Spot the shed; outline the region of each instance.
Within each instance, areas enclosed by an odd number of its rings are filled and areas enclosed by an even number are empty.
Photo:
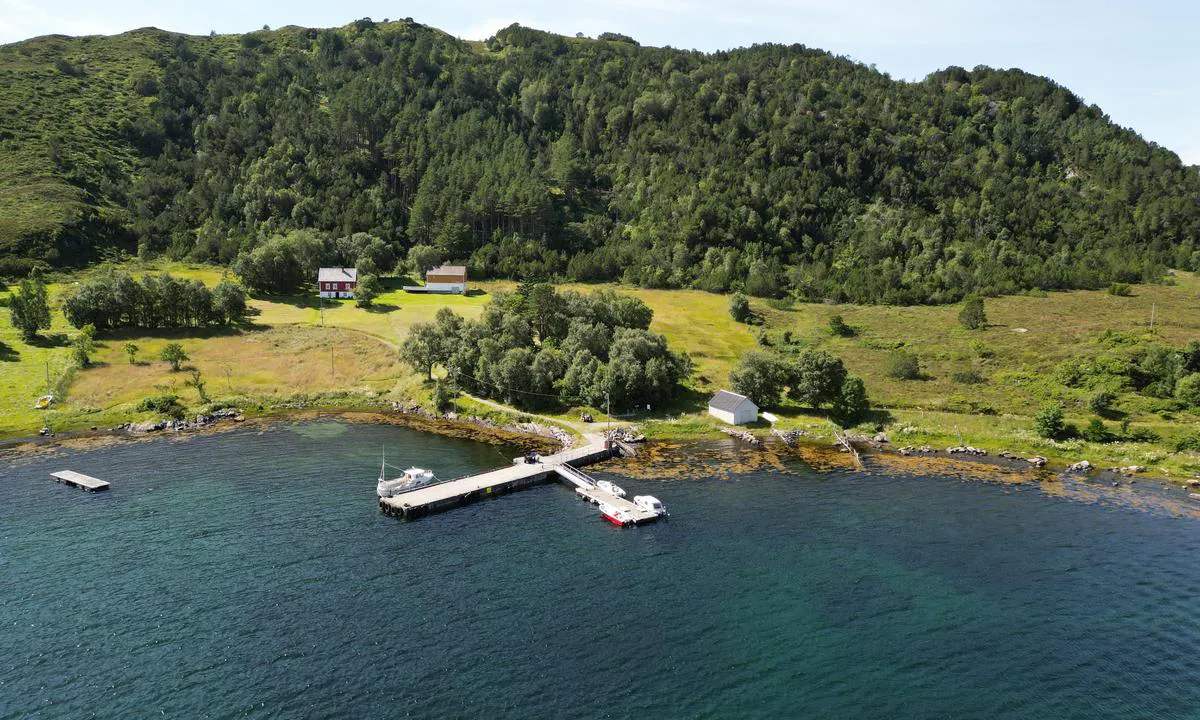
[[[734,425],[744,424],[756,421],[758,416],[758,406],[747,397],[725,390],[721,390],[709,401],[708,408],[709,414],[727,423]]]
[[[321,298],[353,298],[357,282],[357,270],[353,268],[320,268],[318,272],[318,287]]]

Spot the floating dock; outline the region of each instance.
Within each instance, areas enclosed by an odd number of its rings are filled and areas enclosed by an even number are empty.
[[[110,487],[110,483],[99,479],[69,470],[64,470],[50,473],[50,476],[58,482],[86,490],[90,492],[96,492],[106,490]]]
[[[639,508],[633,503],[600,490],[590,479],[575,468],[619,455],[612,445],[600,442],[542,457],[538,463],[526,463],[519,457],[511,466],[480,474],[424,486],[388,497],[380,498],[380,508],[386,514],[409,519],[443,511],[468,503],[497,496],[557,479],[561,479],[575,488],[581,496],[595,503],[603,502],[629,513],[637,524],[658,518],[653,513]]]
[[[600,489],[594,481],[584,473],[569,465],[560,465],[555,468],[555,472],[567,483],[575,487],[575,492],[582,498],[595,505],[606,504],[624,513],[630,518],[629,524],[638,525],[658,520],[660,515],[639,506],[623,497],[619,497]]]

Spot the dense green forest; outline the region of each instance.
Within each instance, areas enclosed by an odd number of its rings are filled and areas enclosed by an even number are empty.
[[[48,37],[0,47],[0,274],[21,275],[34,264],[86,263],[116,248],[228,264],[266,242],[300,231],[316,235],[324,248],[373,247],[372,258],[432,257],[467,262],[474,277],[561,278],[854,301],[902,303],[953,302],[967,293],[1007,293],[1029,288],[1074,288],[1154,279],[1167,267],[1200,268],[1200,174],[1167,150],[1144,141],[1052,81],[1014,70],[947,68],[915,83],[900,82],[851,60],[801,46],[763,45],[716,54],[643,47],[620,35],[572,39],[512,25],[484,43],[466,43],[411,21],[377,23],[365,19],[335,30],[288,28],[236,36],[186,37],[146,28],[116,37]]]

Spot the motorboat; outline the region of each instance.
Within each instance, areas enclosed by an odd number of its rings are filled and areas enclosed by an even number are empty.
[[[608,480],[600,480],[596,482],[596,487],[600,490],[618,498],[624,498],[627,494],[625,490]]]
[[[629,525],[634,524],[635,520],[627,511],[617,508],[607,503],[601,502],[598,504],[600,511],[604,518],[613,524],[622,527]]]
[[[664,505],[660,500],[653,496],[645,495],[640,496],[635,496],[633,499],[634,504],[639,508],[646,511],[654,513],[658,517],[663,517],[668,515]]]
[[[382,467],[377,484],[377,493],[380,498],[391,497],[398,493],[428,484],[435,481],[434,473],[430,470],[415,467],[411,467],[404,471],[401,477],[390,480],[386,479],[385,471]]]

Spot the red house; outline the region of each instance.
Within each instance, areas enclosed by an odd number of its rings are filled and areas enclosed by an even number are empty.
[[[318,274],[318,287],[321,298],[353,298],[357,282],[357,272],[355,268],[320,268]]]

